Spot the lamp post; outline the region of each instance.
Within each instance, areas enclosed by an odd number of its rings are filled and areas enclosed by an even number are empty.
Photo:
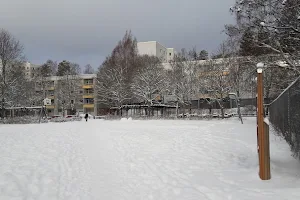
[[[269,135],[268,126],[264,121],[264,111],[263,104],[264,100],[263,89],[263,73],[264,64],[262,63],[258,63],[257,66],[257,134],[259,161],[259,175],[262,180],[268,180],[271,178],[270,169],[270,161],[269,142]]]
[[[228,93],[228,95],[230,99],[231,102],[231,99],[235,99],[237,107],[237,112],[242,124],[243,124],[243,121],[240,110],[240,105],[239,100],[236,93]]]

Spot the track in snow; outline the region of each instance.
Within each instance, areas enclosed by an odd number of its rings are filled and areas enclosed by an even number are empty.
[[[62,128],[62,125],[56,124],[42,124],[40,125],[13,125],[1,126],[0,135],[0,199],[4,200],[8,199],[37,200],[55,199],[60,200],[90,199],[90,188],[87,181],[91,176],[77,138],[73,133],[73,129],[67,130]]]

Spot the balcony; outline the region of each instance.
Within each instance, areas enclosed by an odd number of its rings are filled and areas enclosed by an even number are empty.
[[[55,99],[55,96],[53,95],[46,97],[50,99]]]
[[[88,94],[83,94],[83,98],[89,99],[93,99],[94,98],[94,94],[92,93],[86,93]]]
[[[51,86],[47,88],[48,91],[52,91],[56,89],[55,88],[54,86]]]
[[[93,84],[85,84],[81,87],[84,89],[92,89],[94,87]]]
[[[83,108],[94,108],[94,104],[83,104]]]
[[[54,109],[56,107],[53,105],[47,105],[46,108],[49,109]]]

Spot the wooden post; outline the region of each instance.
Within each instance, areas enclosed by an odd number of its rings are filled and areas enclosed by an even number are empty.
[[[270,167],[269,136],[269,130],[268,126],[264,121],[263,97],[263,77],[262,70],[259,70],[257,76],[257,129],[258,143],[259,163],[259,175],[262,180],[268,180],[271,178],[270,171]]]
[[[269,134],[269,124],[265,122],[264,123],[264,156],[263,154],[265,162],[264,165],[265,176],[263,180],[267,180],[271,179],[270,164],[270,151]]]

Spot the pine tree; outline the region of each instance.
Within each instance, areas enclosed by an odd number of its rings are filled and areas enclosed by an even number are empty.
[[[278,22],[278,26],[283,28],[279,30],[277,30],[277,34],[279,34],[280,40],[280,42],[285,52],[292,52],[299,51],[300,49],[300,35],[299,31],[292,30],[294,29],[299,30],[300,26],[300,17],[299,19],[300,13],[300,5],[298,0],[290,0],[285,2],[284,6],[281,12],[281,16],[279,21]]]
[[[205,50],[201,50],[203,51],[200,51],[199,55],[198,59],[199,57],[199,60],[207,60],[208,58],[208,52]]]
[[[257,56],[271,53],[273,52],[269,49],[261,46],[261,43],[270,44],[269,33],[261,29],[257,32],[254,32],[249,26],[244,32],[242,36],[242,38],[240,42],[240,52],[239,52],[241,56]]]
[[[244,32],[242,36],[242,38],[240,44],[240,55],[242,56],[246,56],[255,55],[256,45],[254,41],[255,38],[254,33],[250,28],[247,28]]]
[[[58,64],[58,67],[57,76],[63,76],[68,74],[71,70],[71,63],[68,61],[64,60]]]
[[[39,70],[40,70],[40,72],[41,76],[46,77],[50,76],[52,75],[52,71],[51,64],[50,66],[48,62],[47,62],[41,66]]]

